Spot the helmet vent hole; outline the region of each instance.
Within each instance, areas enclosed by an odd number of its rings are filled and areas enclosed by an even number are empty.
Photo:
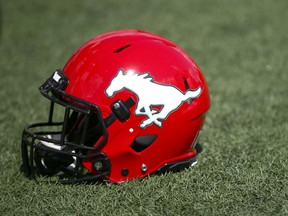
[[[119,53],[126,49],[127,48],[131,46],[131,44],[126,44],[122,46],[121,47],[114,50],[114,53]]]
[[[140,136],[136,137],[134,141],[133,142],[130,147],[135,151],[137,152],[141,152],[147,148],[157,139],[157,135],[153,134],[149,134],[151,135]]]
[[[187,80],[186,77],[183,77],[184,84],[186,91],[190,90],[190,88]],[[192,99],[188,99],[188,101],[187,101],[189,105],[192,103]]]
[[[186,77],[183,77],[183,79],[186,90],[189,90],[190,88],[187,80]]]

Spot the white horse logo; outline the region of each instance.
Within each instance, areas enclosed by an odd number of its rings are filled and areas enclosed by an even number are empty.
[[[162,84],[157,83],[153,81],[153,77],[151,77],[149,73],[145,73],[141,74],[133,73],[124,74],[124,69],[119,69],[117,76],[113,78],[110,84],[106,90],[106,94],[110,97],[113,97],[116,92],[120,91],[125,88],[135,93],[138,97],[138,103],[137,107],[135,111],[135,115],[146,115],[148,118],[141,123],[140,127],[143,128],[153,123],[158,126],[162,128],[162,124],[161,120],[166,119],[168,115],[178,108],[184,101],[191,100],[196,98],[200,95],[201,91],[200,85],[196,90],[188,90],[183,94],[180,90],[173,86]],[[164,107],[159,111],[155,109],[151,108],[151,106],[159,106],[160,104]]]

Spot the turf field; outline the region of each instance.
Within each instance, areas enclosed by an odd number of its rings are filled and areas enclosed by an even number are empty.
[[[1,5],[2,23],[0,53],[0,215],[7,215],[288,215],[288,54],[288,1],[250,0],[217,0],[160,0],[134,1],[130,0],[76,1],[3,0]],[[62,67],[73,52],[83,43],[95,35],[106,31],[123,28],[134,28],[148,30],[167,37],[181,46],[197,61],[206,77],[210,90],[212,105],[208,115],[202,140],[204,149],[195,168],[178,173],[152,176],[143,180],[135,180],[121,185],[107,184],[77,185],[59,185],[30,181],[18,173],[21,162],[20,151],[20,141],[22,129],[26,123],[47,119],[48,102],[40,96],[38,88],[54,69]]]

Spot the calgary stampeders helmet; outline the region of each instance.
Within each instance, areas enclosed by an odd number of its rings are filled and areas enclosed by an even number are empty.
[[[29,178],[35,178],[39,175],[58,176],[60,182],[65,183],[100,180],[118,183],[136,178],[142,178],[153,173],[160,173],[170,171],[176,171],[195,164],[197,153],[198,138],[203,126],[206,114],[210,105],[208,88],[204,77],[199,68],[189,55],[178,46],[165,38],[148,32],[137,30],[120,30],[102,34],[93,38],[82,46],[69,60],[63,69],[55,70],[51,76],[39,88],[42,95],[50,100],[50,110],[47,122],[36,123],[26,126],[23,132],[22,143],[22,156],[23,162],[21,169]],[[62,107],[61,119],[57,120],[60,115],[59,107]]]

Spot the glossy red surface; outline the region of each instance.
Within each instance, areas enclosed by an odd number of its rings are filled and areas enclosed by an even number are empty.
[[[125,122],[115,121],[108,129],[109,138],[107,143],[101,150],[111,159],[111,174],[106,179],[113,182],[119,182],[138,177],[143,177],[154,172],[167,162],[175,161],[190,157],[196,154],[190,147],[197,133],[203,126],[206,113],[210,105],[208,88],[204,77],[196,63],[178,46],[166,39],[151,33],[135,30],[123,30],[106,33],[98,36],[85,43],[70,59],[63,70],[70,79],[66,92],[77,97],[95,104],[99,106],[104,118],[111,114],[110,105],[117,99],[127,100],[131,96],[138,103],[139,99],[135,93],[125,88],[115,93],[113,97],[109,97],[105,92],[113,78],[117,76],[119,69],[123,69],[125,74],[140,74],[149,73],[155,83],[174,87],[184,94],[187,90],[187,84],[190,89],[202,88],[200,96],[192,100],[191,104],[185,101],[162,121],[162,127],[152,124],[142,128],[138,126],[148,117],[144,115],[140,116],[135,114],[136,105],[130,108],[131,114],[130,118]],[[157,134],[157,138],[151,146],[139,153],[133,150],[130,146],[136,137],[149,134]],[[164,97],[158,92],[154,92],[148,88],[141,86],[142,90],[152,97]],[[84,161],[84,165],[88,170],[93,172],[91,166],[91,161]],[[130,171],[127,176],[122,176],[121,171],[124,167]],[[146,172],[141,171],[141,164],[146,164],[148,168]],[[172,100],[168,96],[167,101]]]

